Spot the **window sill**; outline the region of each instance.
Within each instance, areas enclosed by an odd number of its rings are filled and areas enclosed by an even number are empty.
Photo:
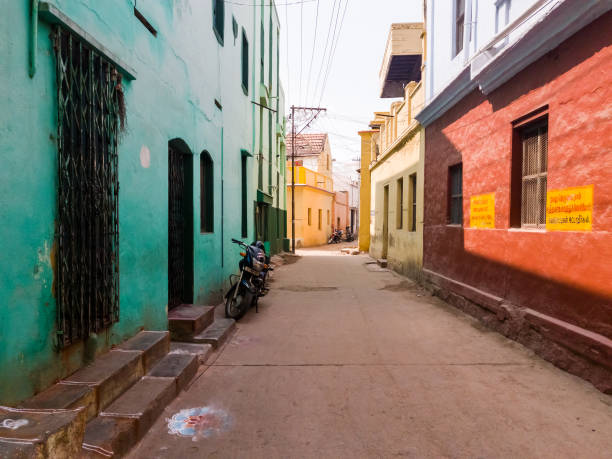
[[[538,228],[518,227],[512,227],[507,229],[510,232],[520,232],[539,233],[545,233],[547,232],[545,228]]]
[[[452,228],[463,228],[463,225],[461,224],[451,224],[450,223],[446,224],[447,227]]]
[[[210,235],[214,234],[214,231],[200,231],[200,235]]]

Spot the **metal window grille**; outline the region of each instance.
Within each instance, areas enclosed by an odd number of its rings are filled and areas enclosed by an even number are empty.
[[[224,38],[224,0],[213,0],[213,27],[218,37],[220,42],[223,42]]]
[[[521,131],[522,153],[522,186],[521,209],[521,225],[525,227],[533,227],[537,228],[544,227],[546,222],[547,164],[547,123],[538,122],[537,124],[525,127]]]
[[[402,229],[403,225],[403,178],[397,179],[397,193],[396,216],[396,229]]]
[[[207,151],[200,153],[200,229],[201,233],[210,233],[214,232],[214,185],[213,162]]]
[[[416,208],[417,202],[416,198],[417,190],[416,186],[417,182],[417,177],[415,173],[410,176],[411,197],[412,203],[411,201],[412,214],[411,223],[411,227],[410,231],[416,231]]]
[[[449,224],[463,224],[463,207],[462,184],[462,162],[449,168],[450,181],[450,201]]]
[[[465,4],[465,0],[456,0],[455,7],[455,33],[454,54],[457,55],[463,50],[464,30]]]
[[[103,56],[75,35],[62,27],[56,26],[53,37],[56,60],[58,108],[58,156],[57,237],[58,251],[57,276],[57,305],[58,345],[64,347],[102,330],[119,319],[118,160],[117,152],[119,123],[122,112],[120,77],[115,67]]]

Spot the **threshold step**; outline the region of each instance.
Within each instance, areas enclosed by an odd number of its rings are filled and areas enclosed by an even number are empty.
[[[112,350],[95,358],[93,363],[77,371],[62,381],[62,384],[71,384],[91,387],[96,393],[97,405],[97,413],[102,410],[143,376],[144,372],[142,355],[142,351]]]
[[[198,343],[206,343],[212,345],[215,349],[222,344],[227,338],[235,327],[235,320],[226,318],[217,318],[211,325],[198,335],[193,336],[192,341]]]
[[[80,451],[85,428],[85,410],[81,408],[71,410],[47,409],[33,409],[0,407],[0,426],[4,427],[0,435],[0,458],[38,457],[62,458],[77,457]]]
[[[107,458],[122,457],[137,443],[136,430],[136,420],[125,418],[97,417],[87,425],[82,445],[82,457],[87,458],[95,458],[102,457]]]
[[[156,365],[148,375],[152,377],[173,378],[176,383],[176,392],[177,394],[186,387],[189,382],[195,375],[199,366],[198,356],[194,354],[168,354]]]
[[[199,333],[212,323],[214,319],[214,306],[208,306],[187,304],[183,304],[171,309],[168,313],[168,327],[173,341],[189,341],[190,337]]]
[[[115,349],[129,351],[141,351],[143,360],[144,370],[146,372],[153,368],[156,363],[168,353],[170,342],[170,334],[166,331],[141,331],[138,334],[117,346]]]
[[[40,393],[22,403],[20,407],[35,409],[69,409],[73,408],[84,407],[86,420],[88,421],[96,416],[97,412],[97,407],[96,394],[95,390],[86,385],[64,384],[60,382],[52,386]]]
[[[170,354],[192,354],[197,356],[200,364],[204,364],[207,360],[213,350],[212,346],[210,344],[200,343],[176,342],[172,341],[170,345]]]

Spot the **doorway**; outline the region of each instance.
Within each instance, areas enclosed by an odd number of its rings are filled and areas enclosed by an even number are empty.
[[[169,143],[168,148],[168,307],[172,308],[182,304],[189,304],[193,302],[193,163],[193,158],[186,145],[182,140],[175,139]]]
[[[389,209],[389,185],[386,185],[384,188],[383,216],[383,232],[382,251],[381,258],[386,260],[388,249],[388,231]]]

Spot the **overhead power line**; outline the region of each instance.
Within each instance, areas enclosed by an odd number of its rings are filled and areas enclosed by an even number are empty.
[[[297,0],[292,2],[282,3],[268,2],[270,3],[245,3],[232,1],[228,0],[224,0],[224,3],[229,4],[240,6],[283,6],[302,5],[305,3],[311,3],[318,0]]]
[[[315,83],[314,90],[315,97],[316,97],[317,89],[319,85],[321,74],[327,53],[327,50],[333,22],[334,13],[336,6],[338,0],[334,0],[334,3],[332,8],[332,12],[330,17],[330,21],[327,33],[323,54],[321,62]],[[339,12],[339,7],[338,10]]]
[[[316,47],[316,43],[318,23],[319,4],[319,0],[317,0],[316,12],[315,21],[314,35],[312,51],[311,58],[309,66],[307,82],[306,91],[306,100],[308,100],[310,86],[311,78],[312,65],[314,60],[314,56]]]
[[[339,29],[337,38],[334,46],[329,65],[328,66],[326,75],[324,81],[320,96],[319,103],[322,101],[326,86],[330,71],[333,64],[333,59],[339,42],[344,20],[348,6],[349,0],[346,0],[345,7],[342,16]]]

